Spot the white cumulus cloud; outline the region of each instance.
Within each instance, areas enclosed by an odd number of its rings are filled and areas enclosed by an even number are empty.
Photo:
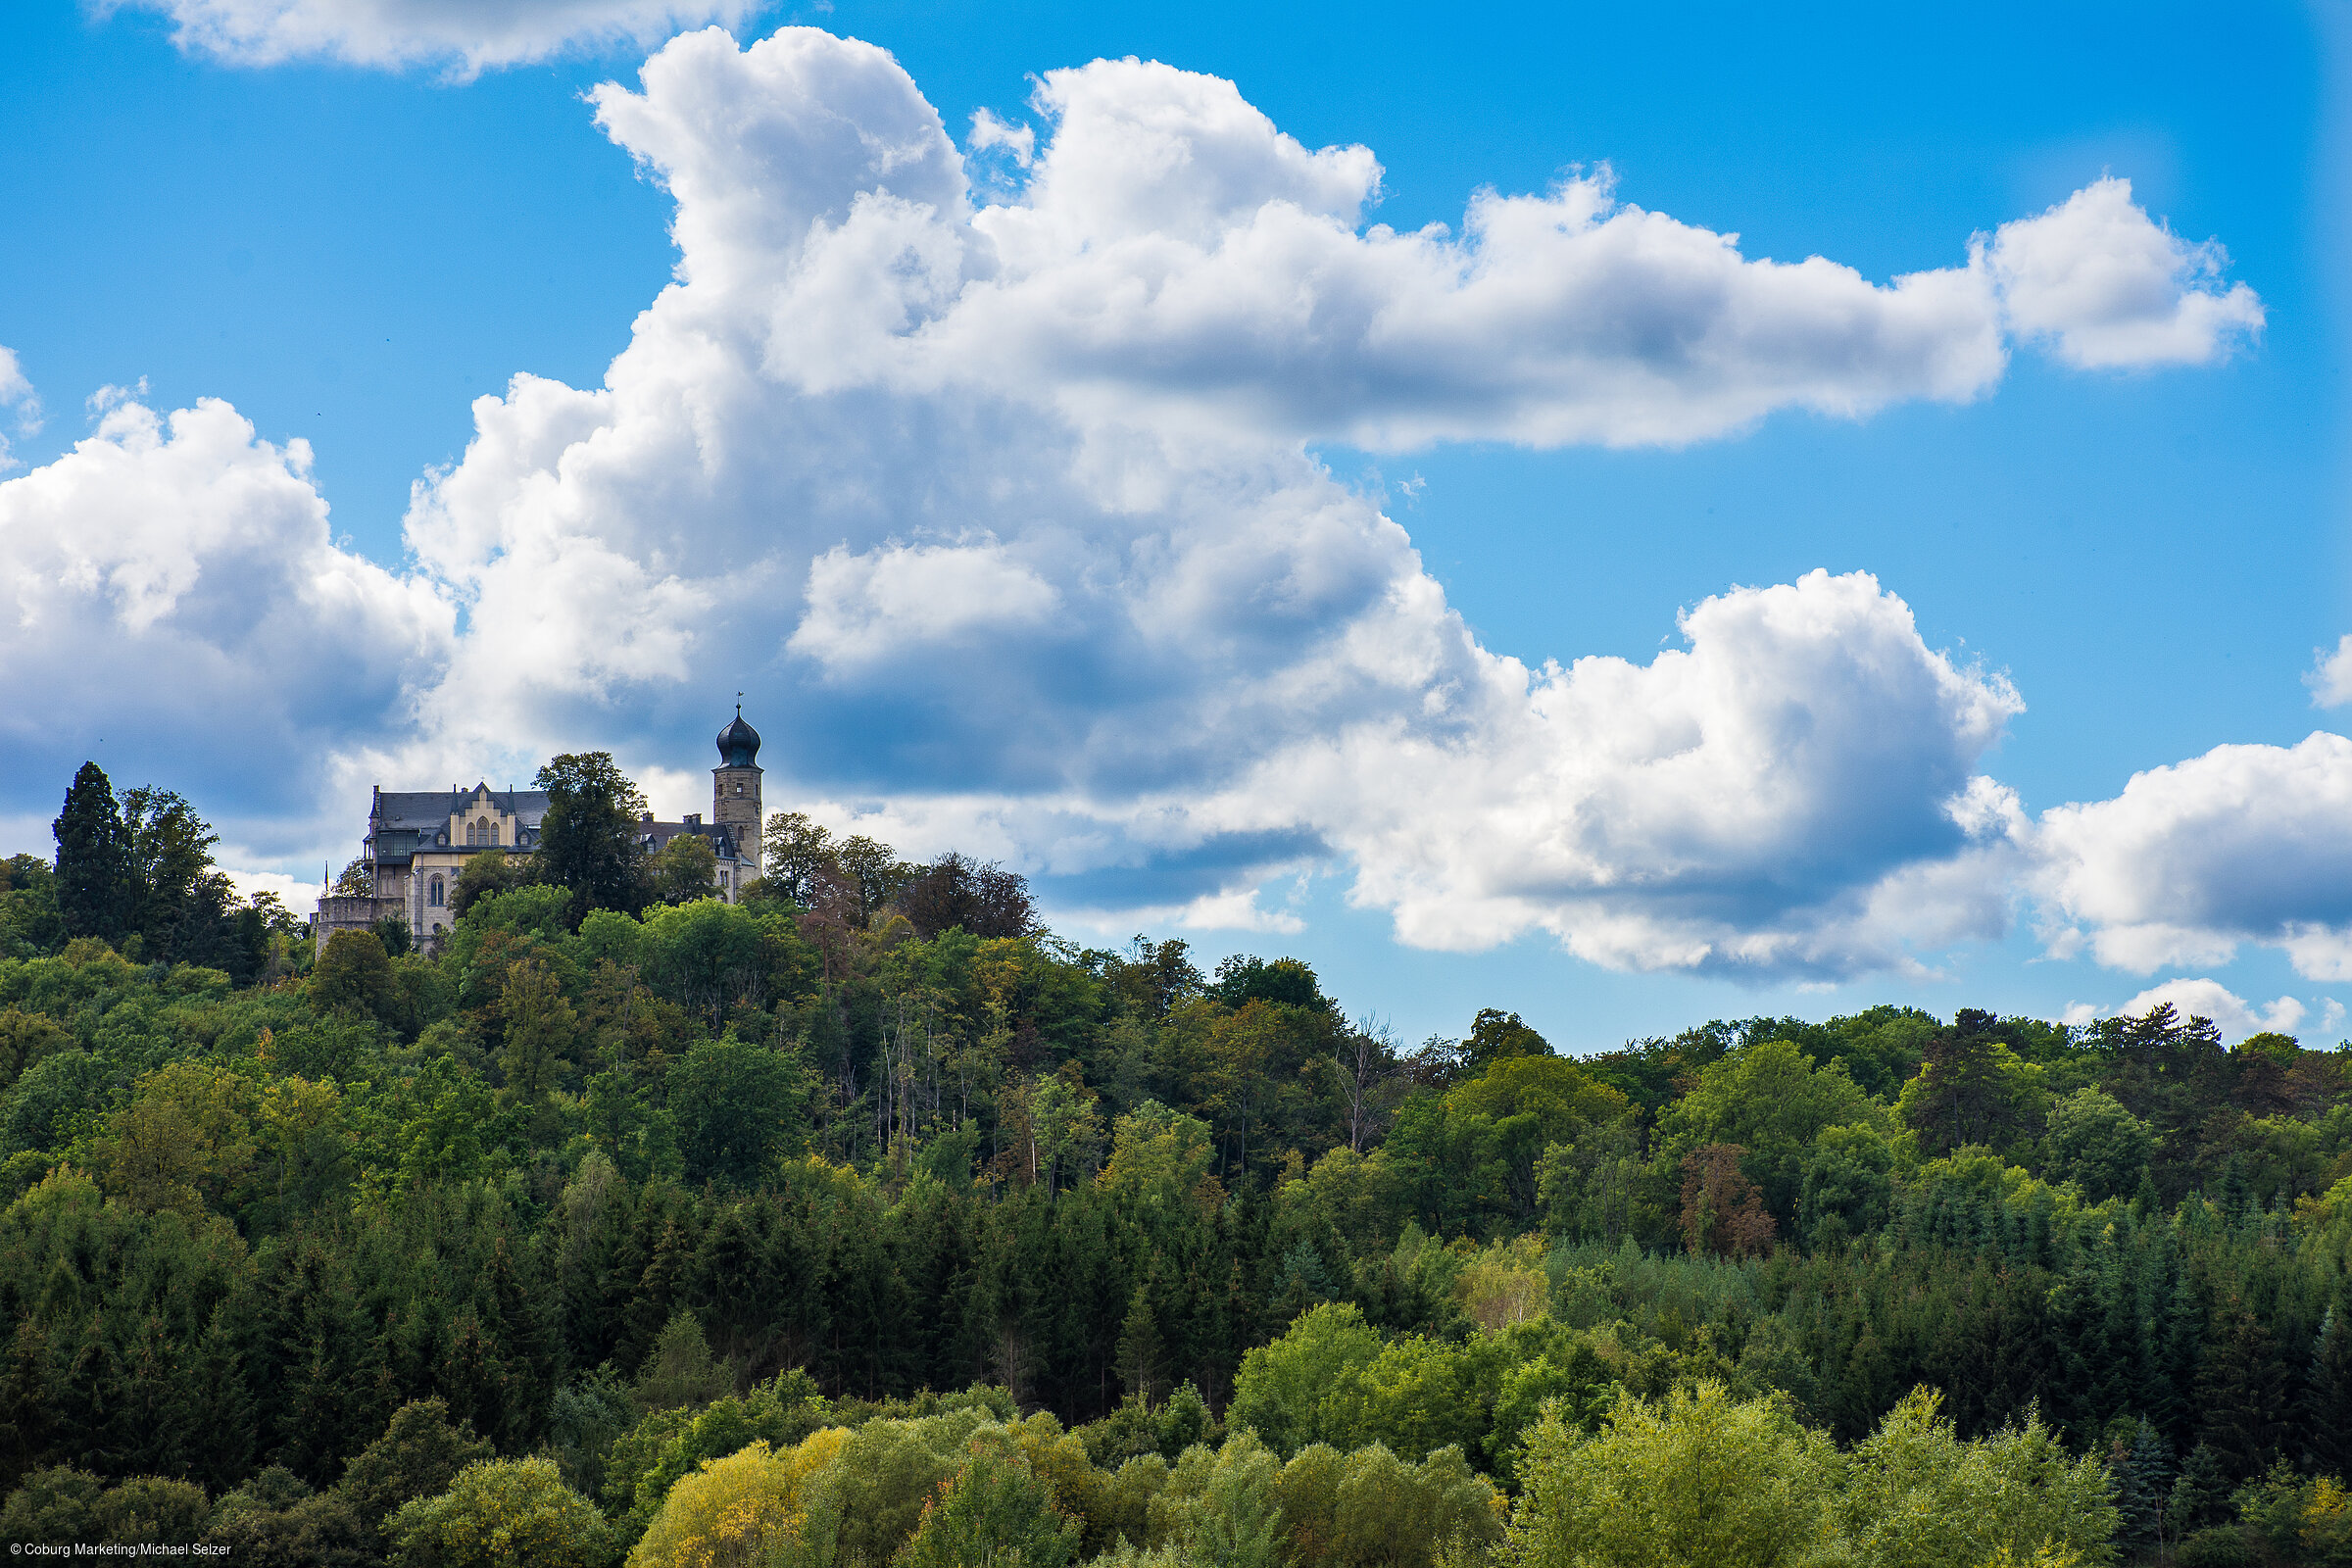
[[[240,831],[266,849],[310,843],[332,750],[407,727],[406,694],[436,676],[452,646],[452,610],[425,584],[403,581],[331,542],[325,505],[309,478],[310,451],[301,440],[273,447],[226,404],[209,399],[164,418],[135,402],[112,407],[89,437],[53,463],[0,483],[0,661],[12,697],[0,710],[0,745],[12,779],[56,795],[97,743],[123,783],[166,783],[195,798],[242,796],[258,808]]]
[[[101,15],[126,9],[159,13],[170,20],[178,46],[239,65],[271,66],[297,60],[323,59],[356,66],[396,69],[418,64],[454,65],[466,76],[489,69],[540,60],[574,46],[655,42],[685,26],[713,22],[736,23],[763,9],[768,0],[95,0]]]
[[[2305,684],[2311,689],[2313,706],[2321,708],[2336,708],[2352,702],[2352,634],[2346,634],[2332,651],[2323,649],[2316,651],[2314,668],[2305,675]]]
[[[2039,893],[2064,924],[2054,939],[2062,951],[2085,941],[2101,962],[2143,973],[2168,965],[2226,962],[2243,943],[2282,949],[2305,977],[2328,980],[2352,978],[2352,739],[2317,731],[2296,746],[2225,745],[2189,760],[2134,774],[2116,798],[2045,811],[2031,833]]]
[[[1357,865],[1356,901],[1395,910],[1400,937],[1422,947],[1479,948],[1542,927],[1581,956],[1611,966],[1835,974],[1899,962],[1905,937],[1946,940],[1997,930],[2002,912],[1987,858],[1998,859],[2012,808],[1973,769],[2021,704],[2005,680],[1957,666],[1921,641],[1907,607],[1868,576],[1813,572],[1792,585],[1730,591],[1683,616],[1688,649],[1665,651],[1645,665],[1603,657],[1533,672],[1461,641],[1461,672],[1416,711],[1395,710],[1284,749],[1246,775],[1219,805],[1235,822],[1303,820]]]
[[[2060,359],[2079,368],[2139,368],[2212,363],[2260,331],[2266,315],[2254,291],[2244,283],[2222,284],[2228,255],[2218,241],[2189,244],[2155,222],[2132,201],[2131,181],[2109,175],[2036,217],[2004,223],[1978,256],[1999,287],[2010,326],[2025,337],[2052,342]]]
[[[0,642],[0,667],[85,710],[132,666],[162,670],[131,706],[153,733],[249,767],[316,757],[356,823],[369,779],[403,787],[522,775],[551,751],[604,746],[662,781],[693,765],[738,687],[768,741],[769,793],[920,853],[952,845],[1027,869],[1058,909],[1152,910],[1284,929],[1297,915],[1255,902],[1269,876],[1335,867],[1413,944],[1473,949],[1538,930],[1609,966],[1827,977],[1894,964],[2001,928],[2037,829],[1983,764],[2021,701],[2005,680],[1928,646],[1903,602],[1866,573],[1725,590],[1682,615],[1683,644],[1643,663],[1599,657],[1531,667],[1479,646],[1396,521],[1315,459],[1315,441],[1392,448],[1449,438],[1670,445],[1716,437],[1787,409],[1855,416],[1899,400],[1974,398],[1998,381],[2012,325],[2066,346],[2123,309],[2050,304],[2055,249],[2128,272],[2166,231],[2110,192],[2095,225],[2005,231],[1951,267],[1878,283],[1828,260],[1750,260],[1730,237],[1629,205],[1593,173],[1537,195],[1478,195],[1458,230],[1365,227],[1381,172],[1364,147],[1305,148],[1217,78],[1115,60],[1043,77],[1034,139],[979,123],[974,144],[1029,163],[1019,190],[983,202],[935,111],[886,52],[803,28],[743,47],[715,28],[671,40],[628,88],[594,93],[598,123],[674,198],[679,267],[595,388],[522,375],[474,405],[475,436],[458,465],[418,481],[406,527],[415,572],[396,578],[333,547],[300,443],[271,448],[221,404],[160,417],[128,402],[70,458],[0,487],[0,564],[27,563],[26,613],[107,645],[87,667],[57,638]],[[2210,271],[2175,269],[2175,308],[2211,292]],[[208,608],[233,588],[242,621]]]
[[[853,556],[839,546],[811,563],[806,594],[808,612],[786,645],[833,671],[888,659],[925,660],[948,648],[975,646],[1035,631],[1048,622],[1060,598],[1054,586],[993,540],[972,544],[910,546],[894,543]]]

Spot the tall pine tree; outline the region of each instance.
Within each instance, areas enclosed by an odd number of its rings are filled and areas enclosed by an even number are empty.
[[[139,895],[125,827],[107,774],[93,761],[82,764],[66,796],[62,813],[52,824],[57,843],[57,896],[60,912],[71,937],[93,937],[121,949],[131,930]]]
[[[2306,1468],[2317,1473],[2352,1479],[2352,1321],[2347,1320],[2347,1306],[2352,1304],[2352,1294],[2339,1290],[2336,1300],[2329,1306],[2316,1335],[2313,1359],[2306,1385],[2304,1418],[2299,1424]]]
[[[1119,1337],[1117,1372],[1125,1392],[1150,1405],[1161,1385],[1165,1351],[1146,1286],[1141,1282],[1135,1287]]]

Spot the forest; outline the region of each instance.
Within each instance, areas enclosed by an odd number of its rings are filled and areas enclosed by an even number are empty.
[[[314,939],[272,900],[237,901],[193,806],[85,766],[66,794],[53,852],[0,861],[0,1530],[27,1550],[161,1548],[255,1563],[1350,1568],[1710,1564],[2352,1564],[2352,1054],[2156,1011],[2076,1027],[1969,1009],[1725,1020],[1571,1058],[1507,1009],[1480,1010],[1458,1037],[1403,1042],[1291,958],[1204,957],[1175,939],[1086,949],[1044,930],[1020,876],[951,854],[923,865],[785,812],[769,822],[763,881],[722,904],[689,837],[653,861],[633,850],[639,792],[598,753],[553,759],[538,851],[469,860],[448,939],[418,952],[400,923]]]

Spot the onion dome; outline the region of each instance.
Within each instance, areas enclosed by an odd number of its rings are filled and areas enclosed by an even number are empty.
[[[743,719],[739,702],[735,718],[716,736],[716,745],[722,760],[722,765],[728,767],[750,767],[756,765],[756,759],[761,743],[759,733]]]

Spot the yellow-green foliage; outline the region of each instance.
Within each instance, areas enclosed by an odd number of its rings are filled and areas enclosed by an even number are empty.
[[[1549,1413],[1536,1430],[1523,1470],[1528,1482],[1511,1527],[1512,1549],[1521,1568],[1657,1568],[1695,1563],[1742,1568],[1846,1563],[1862,1568],[1984,1568],[1990,1564],[2106,1564],[2116,1522],[2105,1475],[2095,1459],[2073,1460],[2038,1420],[1981,1441],[1962,1441],[1940,1417],[1937,1396],[1915,1390],[1850,1455],[1795,1422],[1779,1399],[1737,1400],[1719,1384],[1702,1382],[1650,1404],[1623,1393],[1596,1434],[1585,1435]]]
[[[1242,1361],[1227,1421],[1236,1430],[1250,1429],[1279,1452],[1292,1452],[1303,1445],[1328,1439],[1339,1416],[1331,1406],[1351,1390],[1363,1369],[1383,1353],[1383,1339],[1352,1304],[1324,1304],[1302,1314],[1279,1340],[1248,1350]]]
[[[1370,1363],[1334,1389],[1324,1403],[1323,1439],[1347,1449],[1381,1442],[1413,1460],[1447,1446],[1469,1446],[1483,1435],[1487,1416],[1475,1386],[1477,1351],[1413,1334],[1389,1343]]]
[[[963,1464],[974,1435],[992,1423],[984,1410],[964,1409],[913,1420],[871,1419],[858,1426],[843,1446],[839,1460],[807,1487],[803,1499],[808,1518],[804,1531],[816,1562],[884,1564],[914,1532],[924,1506]]]
[[[1022,1442],[1022,1429],[995,1427],[976,1433],[967,1455],[955,1476],[926,1502],[914,1534],[894,1559],[900,1568],[1065,1568],[1081,1547],[1085,1526],[1061,1502],[1030,1457],[1032,1445]]]
[[[1345,1455],[1321,1444],[1303,1450],[1283,1469],[1277,1491],[1282,1510],[1282,1534],[1291,1560],[1333,1568],[1430,1568],[1447,1547],[1484,1549],[1501,1539],[1506,1513],[1503,1498],[1492,1484],[1472,1470],[1458,1447],[1440,1448],[1419,1465],[1406,1464],[1384,1446],[1374,1445]]]
[[[1588,1437],[1548,1413],[1532,1435],[1524,1493],[1512,1528],[1513,1546],[1523,1568],[1669,1568],[1703,1563],[1712,1568],[1774,1568],[1833,1560],[1839,1455],[1827,1438],[1803,1429],[1776,1402],[1736,1400],[1718,1384],[1699,1384],[1653,1405],[1622,1394],[1596,1436]]]
[[[1940,1396],[1923,1388],[1905,1396],[1853,1454],[1842,1506],[1846,1535],[1867,1563],[1969,1566],[2005,1552],[2023,1562],[2047,1546],[2064,1548],[2085,1563],[2111,1560],[2107,1544],[2117,1524],[2105,1474],[2095,1458],[2072,1459],[2038,1419],[1977,1442],[1962,1441],[1939,1415]]]
[[[802,1539],[807,1513],[802,1494],[809,1481],[837,1461],[851,1435],[846,1429],[828,1427],[780,1454],[761,1440],[722,1458],[710,1460],[678,1482],[628,1558],[630,1568],[723,1568],[775,1561]]]
[[[1246,1431],[1230,1438],[1215,1453],[1202,1445],[1187,1449],[1149,1508],[1151,1545],[1174,1544],[1184,1562],[1216,1564],[1220,1568],[1273,1568],[1279,1558],[1282,1514],[1278,1493],[1281,1468],[1277,1458]]]
[[[593,1505],[564,1485],[553,1460],[533,1459],[477,1462],[461,1471],[446,1494],[407,1503],[387,1521],[387,1532],[397,1544],[397,1559],[408,1568],[605,1568],[614,1554],[609,1526]]]
[[[1517,1324],[1546,1312],[1549,1303],[1548,1284],[1544,1269],[1544,1239],[1533,1234],[1488,1248],[1469,1260],[1455,1281],[1454,1294],[1469,1316],[1490,1332]]]

